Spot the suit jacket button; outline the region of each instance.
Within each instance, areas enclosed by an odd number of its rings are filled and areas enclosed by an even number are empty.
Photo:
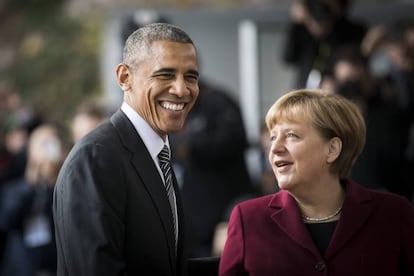
[[[325,270],[326,268],[326,267],[325,263],[321,262],[317,263],[315,266],[315,270],[319,272],[321,272]]]

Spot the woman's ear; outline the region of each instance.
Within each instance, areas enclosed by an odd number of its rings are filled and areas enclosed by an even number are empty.
[[[342,140],[338,137],[334,137],[329,140],[328,149],[327,159],[326,160],[329,164],[334,162],[339,156],[342,150]]]
[[[129,67],[125,64],[121,63],[116,68],[116,74],[118,83],[121,89],[125,92],[129,90],[130,89],[131,75]]]

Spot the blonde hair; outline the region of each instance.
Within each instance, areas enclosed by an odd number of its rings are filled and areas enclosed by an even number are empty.
[[[266,125],[269,131],[281,120],[297,121],[302,120],[308,120],[318,131],[322,137],[328,140],[335,137],[341,138],[342,144],[342,149],[341,153],[337,159],[332,165],[331,169],[333,173],[339,174],[340,179],[348,176],[356,160],[364,147],[366,135],[366,128],[364,119],[359,109],[354,103],[339,95],[326,92],[322,90],[315,90],[301,89],[289,92],[281,97],[272,105],[268,111],[265,119]]]

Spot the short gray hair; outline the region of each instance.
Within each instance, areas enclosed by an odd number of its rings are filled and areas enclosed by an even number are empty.
[[[154,41],[169,41],[183,43],[190,43],[195,47],[193,42],[189,35],[177,26],[167,23],[152,23],[140,28],[133,32],[126,40],[123,52],[123,63],[129,65],[133,65],[140,61],[148,54],[148,50]]]

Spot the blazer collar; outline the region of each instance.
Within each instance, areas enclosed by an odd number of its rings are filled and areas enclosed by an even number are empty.
[[[175,239],[173,227],[171,223],[171,211],[167,194],[162,179],[152,158],[144,143],[139,135],[133,125],[122,111],[117,111],[110,119],[112,123],[117,130],[124,147],[131,153],[131,163],[149,194],[152,199],[152,201],[157,210],[164,227],[164,231],[167,237],[171,261],[173,265],[173,271],[176,271]],[[179,224],[180,233],[178,246],[180,251],[182,237],[181,230],[183,230],[183,223]],[[180,222],[184,219],[179,215],[182,214],[180,207],[178,209]],[[177,192],[178,190],[174,176],[174,187]],[[180,206],[179,198],[177,195],[177,205]]]
[[[344,185],[346,189],[346,195],[342,210],[341,215],[330,243],[325,255],[326,260],[330,258],[348,242],[358,231],[368,219],[373,210],[373,204],[371,196],[368,190],[364,189],[354,182],[350,180],[345,180]],[[319,253],[311,238],[301,217],[299,208],[294,198],[287,192],[282,190],[274,195],[268,205],[271,210],[270,215],[272,219],[293,241],[314,254],[319,254]]]
[[[368,220],[374,209],[374,202],[371,193],[366,189],[351,180],[346,180],[343,182],[346,189],[346,195],[340,218],[337,225],[329,246],[326,252],[326,257],[327,259],[331,257],[347,243],[364,225]]]
[[[302,219],[298,206],[295,200],[287,191],[281,190],[274,195],[271,200],[269,204],[269,208],[271,208],[271,218],[279,227],[279,228],[295,242],[312,253],[317,254],[318,251],[311,238]]]

